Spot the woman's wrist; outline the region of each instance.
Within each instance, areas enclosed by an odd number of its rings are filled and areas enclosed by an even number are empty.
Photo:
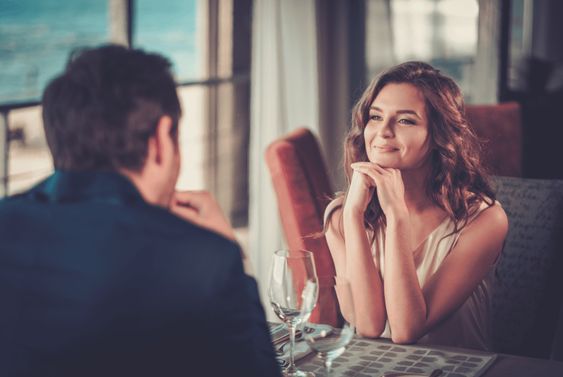
[[[349,220],[348,221],[356,219],[362,219],[363,221],[365,210],[365,209],[358,207],[347,205],[345,205],[343,209],[343,217],[345,221]]]
[[[410,223],[408,210],[405,208],[396,209],[392,211],[388,211],[388,213],[386,213],[386,219],[387,227],[394,226],[399,226]]]

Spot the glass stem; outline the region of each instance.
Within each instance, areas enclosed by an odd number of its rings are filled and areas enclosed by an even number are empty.
[[[289,360],[289,365],[288,369],[291,370],[295,369],[294,356],[295,339],[296,335],[296,328],[295,324],[291,323],[288,323],[288,327],[290,338]]]
[[[326,377],[330,377],[331,373],[332,361],[330,358],[326,358],[324,363],[325,365],[325,375]]]

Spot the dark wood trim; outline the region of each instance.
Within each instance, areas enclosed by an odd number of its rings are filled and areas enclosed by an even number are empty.
[[[510,40],[511,18],[511,10],[512,12],[511,0],[501,0],[500,9],[500,38],[498,47],[499,51],[498,79],[498,96],[499,102],[504,102],[508,100],[508,94],[509,90],[508,85],[508,74],[510,54]]]
[[[349,109],[359,99],[366,85],[366,61],[365,44],[366,39],[365,22],[366,6],[364,0],[350,0],[349,9],[348,33],[349,55],[350,55],[348,76],[350,81],[350,96]]]
[[[127,46],[131,47],[132,45],[133,47],[133,38],[134,28],[133,30],[134,24],[133,20],[134,14],[134,0],[126,0],[126,21],[125,19],[126,25],[125,25],[127,36]]]
[[[41,102],[37,100],[30,100],[28,101],[16,102],[0,104],[0,113],[8,113],[13,110],[24,108],[37,106],[41,105]]]

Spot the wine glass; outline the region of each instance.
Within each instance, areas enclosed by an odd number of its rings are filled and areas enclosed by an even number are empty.
[[[344,307],[346,317],[339,324],[334,306],[325,305],[318,307],[319,315],[319,321],[315,324],[309,324],[314,331],[304,331],[304,337],[307,343],[310,347],[324,363],[326,377],[330,375],[333,360],[340,356],[345,350],[347,346],[353,338],[355,333],[354,318],[354,309],[350,285],[349,281],[345,277],[332,276],[330,277],[320,277],[321,284],[321,294],[322,298],[329,298],[331,295],[335,302],[337,298],[342,312]],[[333,300],[326,300],[332,302]]]
[[[309,251],[299,250],[279,250],[274,253],[270,274],[269,299],[275,313],[288,327],[290,337],[289,358],[289,365],[283,372],[284,376],[315,376],[311,373],[299,370],[295,365],[294,360],[295,334],[297,326],[307,321],[316,303],[318,294],[318,284],[313,254]]]

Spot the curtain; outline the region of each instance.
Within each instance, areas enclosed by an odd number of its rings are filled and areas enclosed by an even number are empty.
[[[478,32],[477,49],[474,68],[473,93],[473,97],[472,102],[482,104],[493,104],[498,102],[499,90],[498,86],[499,72],[499,60],[501,25],[501,2],[493,2],[486,0],[479,0]]]
[[[264,150],[273,140],[301,126],[309,127],[318,135],[319,126],[318,73],[315,0],[255,0],[253,12],[253,28],[251,80],[251,113],[249,173],[249,253],[266,313],[269,320],[274,318],[267,297],[268,277],[271,258],[275,250],[283,247],[281,228],[276,199],[269,174],[264,161]]]

